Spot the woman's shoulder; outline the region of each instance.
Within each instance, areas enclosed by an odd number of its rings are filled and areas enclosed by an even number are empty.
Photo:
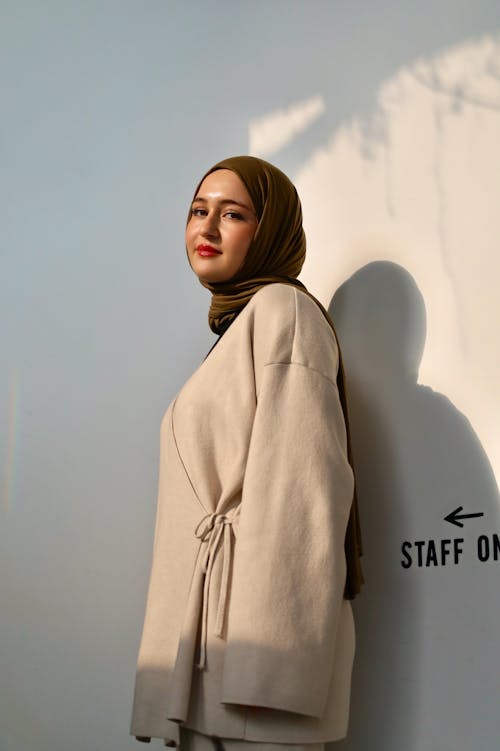
[[[295,296],[295,291],[297,288],[290,284],[282,283],[266,284],[257,291],[252,297],[251,304],[256,307],[264,307],[272,309],[276,309],[289,308],[294,306]]]
[[[293,285],[282,283],[273,283],[261,288],[252,299],[253,314],[254,342],[255,347],[264,346],[270,342],[274,343],[273,349],[285,360],[336,373],[338,362],[338,353],[335,335],[319,306],[305,291]]]
[[[295,327],[299,321],[307,322],[320,332],[326,333],[328,337],[335,339],[333,331],[316,300],[300,287],[291,284],[281,283],[273,283],[264,286],[256,292],[249,305],[255,308],[254,312],[266,315],[273,314],[281,317],[284,324],[289,324]]]
[[[325,324],[330,328],[324,316],[315,300],[300,287],[291,284],[276,282],[264,286],[255,293],[251,301],[250,305],[260,309],[264,309],[268,312],[273,312],[295,316],[297,315],[310,316]]]

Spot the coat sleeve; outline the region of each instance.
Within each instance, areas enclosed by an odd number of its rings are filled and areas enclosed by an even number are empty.
[[[260,387],[243,486],[240,520],[236,539],[222,689],[222,702],[271,708],[321,718],[331,682],[336,632],[345,583],[344,537],[353,493],[353,475],[347,460],[345,428],[336,385],[317,370],[298,364],[270,364],[265,366]]]

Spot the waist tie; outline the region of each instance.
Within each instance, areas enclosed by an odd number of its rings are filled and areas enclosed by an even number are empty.
[[[201,561],[201,566],[204,577],[201,622],[201,631],[199,669],[205,669],[206,665],[208,618],[208,603],[211,577],[214,564],[221,542],[223,554],[222,567],[222,577],[214,633],[218,637],[222,636],[224,624],[226,606],[229,589],[229,579],[232,543],[231,538],[232,533],[236,537],[236,531],[234,523],[237,519],[239,508],[233,514],[219,514],[215,513],[209,514],[202,518],[195,529],[195,535],[202,543],[206,543],[206,548]]]

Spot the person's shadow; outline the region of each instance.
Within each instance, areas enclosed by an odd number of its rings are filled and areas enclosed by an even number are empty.
[[[349,733],[347,739],[330,747],[350,751],[429,751],[440,749],[493,749],[498,739],[498,695],[500,602],[498,584],[500,561],[494,559],[494,533],[499,533],[498,491],[489,462],[468,420],[442,395],[416,382],[425,340],[426,316],[424,301],[412,277],[404,268],[389,262],[374,262],[360,269],[339,288],[329,306],[342,350],[347,379],[348,400],[364,547],[365,588],[354,604],[357,640]],[[443,520],[445,516],[461,505],[466,513],[484,513],[464,521],[463,529]],[[477,540],[481,534],[489,539],[489,557],[484,563],[478,559]],[[436,556],[430,554],[428,540],[435,540]],[[402,550],[403,540],[412,543],[404,556]],[[449,539],[443,556],[440,540]],[[426,541],[420,545],[420,566],[417,541]]]

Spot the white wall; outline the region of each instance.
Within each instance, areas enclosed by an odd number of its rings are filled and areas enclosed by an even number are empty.
[[[310,251],[302,279],[332,309],[347,363],[365,545],[366,590],[356,605],[358,645],[350,736],[336,747],[359,751],[492,751],[498,747],[499,560],[478,561],[477,537],[500,534],[497,478],[500,471],[498,420],[498,255],[500,180],[500,8],[496,2],[388,3],[285,2],[185,4],[181,2],[12,2],[0,4],[1,171],[0,412],[0,750],[5,751],[114,750],[138,747],[127,735],[133,677],[149,567],[156,489],[157,437],[162,411],[212,343],[206,320],[209,297],[186,266],[182,237],[186,207],[198,175],[219,157],[252,151],[272,159],[296,180],[304,205]],[[403,567],[402,542],[436,541],[461,538],[459,564],[434,565],[426,542],[424,566]],[[484,513],[455,528],[442,518],[461,505],[466,513]]]

